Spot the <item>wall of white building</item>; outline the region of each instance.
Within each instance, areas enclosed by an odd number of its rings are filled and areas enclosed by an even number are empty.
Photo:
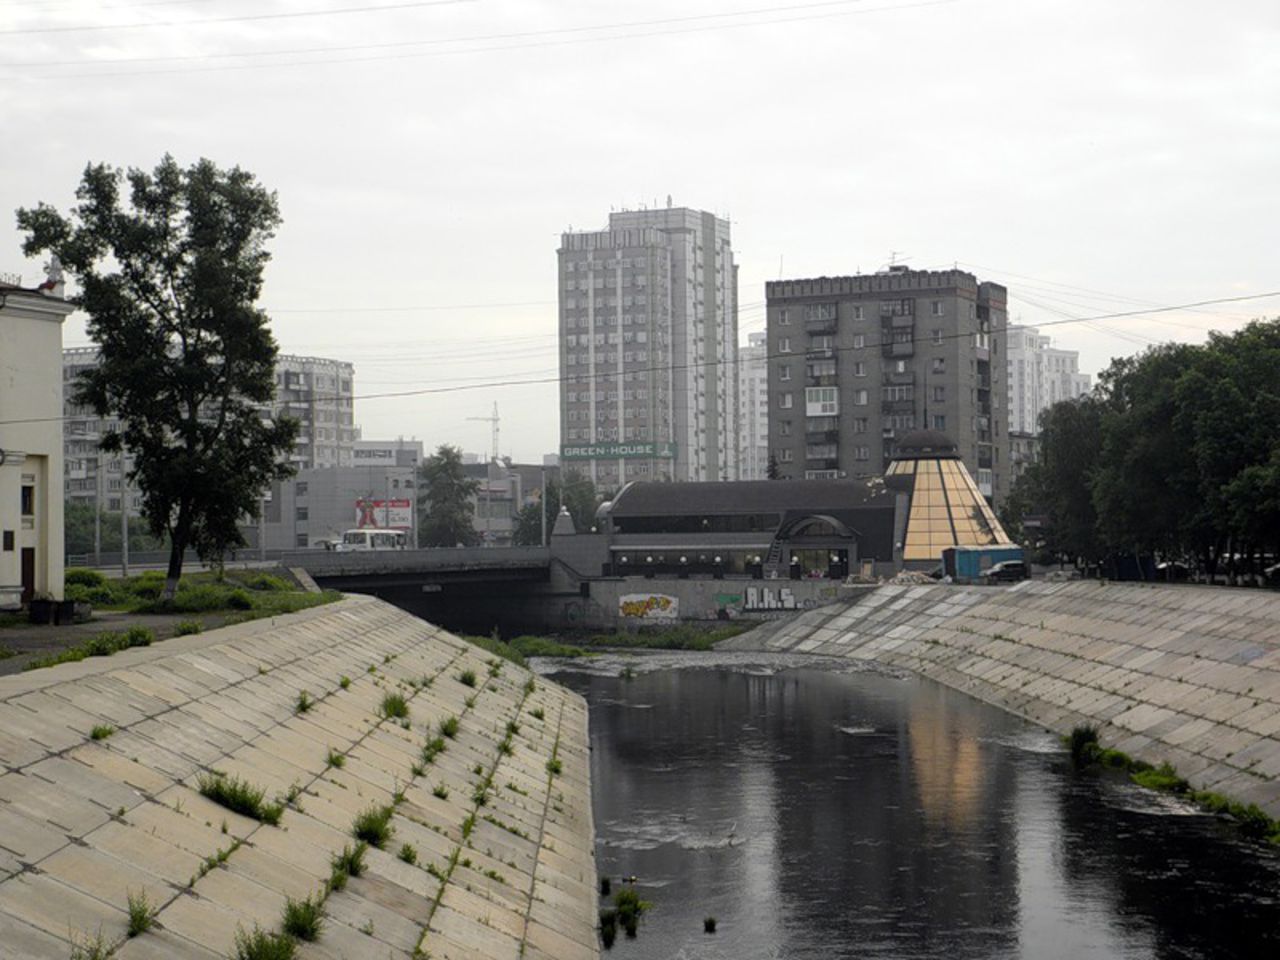
[[[1009,428],[1010,432],[1036,435],[1039,431],[1039,416],[1048,407],[1060,401],[1078,398],[1089,393],[1092,387],[1090,374],[1079,373],[1079,352],[1052,347],[1051,338],[1040,334],[1038,328],[1023,326],[1010,326],[1008,333]]]

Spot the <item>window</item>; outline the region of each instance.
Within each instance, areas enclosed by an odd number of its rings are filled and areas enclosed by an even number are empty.
[[[791,325],[791,318],[789,308],[784,308],[779,309],[778,320],[780,325]]]
[[[858,461],[867,461],[869,458],[869,446],[854,446],[854,459]]]
[[[943,341],[943,331],[940,329],[932,329],[932,342],[935,344],[941,344]]]
[[[852,419],[852,433],[866,433],[868,430],[868,418],[864,417],[857,417]]]
[[[789,364],[782,364],[779,368],[779,377],[781,381],[787,381],[791,380],[791,368]]]
[[[913,387],[910,385],[894,385],[882,387],[882,400],[889,402],[909,401],[913,399]]]
[[[945,415],[932,415],[932,428],[939,431],[946,431],[946,419]]]
[[[792,431],[792,422],[789,420],[779,421],[779,436],[790,436]]]
[[[779,401],[779,405],[781,409],[791,409],[793,406],[793,394],[790,392],[784,392],[780,394]]]
[[[804,317],[806,321],[832,321],[836,319],[837,304],[833,303],[822,303],[820,304],[809,304],[804,307]]]
[[[805,480],[831,480],[838,479],[839,473],[837,470],[805,470]]]
[[[806,445],[806,458],[811,460],[822,459],[834,459],[838,456],[836,443],[816,443]]]
[[[834,336],[829,335],[820,335],[812,336],[810,340],[810,350],[830,350],[834,348]]]
[[[852,309],[852,316],[854,320],[860,320],[864,319],[864,309],[862,305],[855,305]]]
[[[309,545],[307,534],[296,534],[296,546],[299,548],[307,548]]]
[[[852,396],[853,396],[852,403],[856,406],[864,406],[868,404],[868,391],[865,389],[861,389],[857,390],[854,390]]]
[[[931,364],[931,371],[934,373],[944,373],[946,368],[946,363],[945,358],[933,358]]]
[[[838,387],[811,387],[806,389],[806,416],[812,416],[833,415],[838,414]]]
[[[934,386],[932,389],[932,401],[945,401],[946,395],[946,390],[945,386]]]
[[[852,345],[854,349],[861,349],[865,347],[865,335],[861,334],[854,335]]]
[[[781,337],[778,342],[778,352],[785,353],[791,352],[791,342],[789,337]]]
[[[21,503],[21,516],[28,517],[34,516],[35,512],[35,487],[32,485],[22,485],[20,489]]]
[[[308,496],[308,481],[300,481],[295,484],[295,496],[300,497]]]
[[[935,300],[931,302],[931,315],[935,317],[940,317],[944,315],[943,310],[943,302],[939,300]]]
[[[777,459],[781,462],[792,462],[793,458],[793,453],[791,449],[787,448],[783,448],[778,451]]]
[[[852,364],[852,368],[853,376],[858,377],[866,377],[866,364],[860,361]]]

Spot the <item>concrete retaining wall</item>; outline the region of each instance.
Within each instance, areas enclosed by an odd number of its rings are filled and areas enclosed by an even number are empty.
[[[73,941],[101,935],[119,958],[211,958],[229,955],[237,926],[280,931],[285,900],[321,893],[335,853],[352,844],[353,818],[373,806],[394,805],[393,835],[385,850],[369,849],[364,872],[325,900],[328,919],[317,942],[300,944],[299,957],[429,957],[475,960],[591,960],[598,957],[586,704],[575,694],[504,662],[494,675],[487,654],[381,601],[355,596],[334,605],[0,679],[0,957],[67,958]],[[195,790],[200,773],[213,770],[247,779],[274,796],[301,789],[275,827],[229,811]],[[156,908],[157,928],[126,940],[127,895],[142,892]],[[459,731],[424,769],[414,770],[442,718],[459,717]],[[409,704],[407,724],[381,716],[383,697],[398,691]],[[101,723],[115,729],[106,739],[91,741],[90,730]],[[491,790],[479,805],[475,788],[491,773]],[[414,846],[416,864],[398,858],[402,843]],[[314,703],[304,712],[296,708],[302,689]],[[331,751],[345,756],[341,767],[328,764]],[[553,753],[563,768],[557,775],[547,768]],[[467,669],[477,677],[473,688],[459,678]]]
[[[1211,587],[1029,582],[1011,588],[954,586],[880,587],[853,602],[808,611],[785,622],[766,625],[721,644],[723,648],[799,651],[873,661],[926,676],[1065,734],[1076,724],[1098,724],[1103,743],[1151,763],[1171,762],[1194,786],[1260,805],[1272,818],[1280,818],[1280,594]]]

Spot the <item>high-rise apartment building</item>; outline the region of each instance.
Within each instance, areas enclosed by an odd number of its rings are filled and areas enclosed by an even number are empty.
[[[938,430],[950,437],[984,496],[998,501],[1008,487],[1007,389],[1005,379],[1007,296],[1005,288],[959,270],[917,271],[898,266],[878,274],[768,282],[766,286],[769,382],[769,446],[782,478],[829,478],[882,475],[893,458],[895,439],[918,427]]]
[[[1088,394],[1091,389],[1091,376],[1079,373],[1079,352],[1052,347],[1050,337],[1041,335],[1037,328],[1028,326],[1010,326],[1008,333],[1007,371],[1009,392],[1010,430],[1034,435],[1039,433],[1039,415],[1050,406],[1062,400],[1074,399]]]
[[[607,230],[563,234],[559,255],[559,286],[561,459],[565,469],[584,472],[604,491],[613,491],[632,479],[693,481],[737,478],[738,474],[737,279],[728,221],[700,211],[669,207],[611,214]]]
[[[270,409],[272,415],[286,414],[299,419],[302,428],[290,460],[301,470],[352,465],[357,432],[353,422],[353,367],[350,363],[326,359],[280,355],[275,368],[276,398]],[[139,491],[128,484],[126,475],[132,467],[132,458],[127,450],[122,454],[100,452],[98,444],[103,433],[120,427],[114,418],[99,418],[93,409],[72,403],[76,376],[97,363],[97,348],[67,348],[63,350],[65,499],[95,505],[105,512],[120,512],[122,505],[130,515],[138,516],[141,504]]]
[[[759,480],[767,478],[769,449],[768,426],[769,418],[768,389],[767,336],[764,332],[749,334],[748,346],[739,348],[739,417],[738,421],[740,480]]]

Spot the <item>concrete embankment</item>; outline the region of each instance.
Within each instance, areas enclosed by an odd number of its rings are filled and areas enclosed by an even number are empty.
[[[875,662],[928,677],[1063,733],[1080,724],[1098,725],[1103,743],[1152,764],[1169,762],[1198,789],[1218,792],[1243,803],[1255,803],[1273,818],[1280,818],[1280,594],[1220,588],[1074,582],[1027,582],[1011,588],[953,586],[883,586],[851,602],[822,607],[781,622],[768,624],[719,645],[723,648],[807,652]]]
[[[352,596],[337,604],[0,679],[0,957],[67,959],[73,946],[98,937],[121,958],[213,958],[231,954],[237,927],[280,933],[286,899],[323,898],[327,918],[316,941],[299,943],[299,957],[356,957],[579,960],[598,957],[586,707],[581,698],[377,600]],[[198,783],[220,775],[224,782],[240,779],[286,802],[276,825],[232,811],[201,794]],[[380,807],[391,811],[389,840],[364,852],[364,869],[335,877],[334,858],[358,845],[352,831],[357,816]],[[129,895],[145,894],[157,926],[129,940]],[[441,724],[452,717],[458,725],[442,735]]]

